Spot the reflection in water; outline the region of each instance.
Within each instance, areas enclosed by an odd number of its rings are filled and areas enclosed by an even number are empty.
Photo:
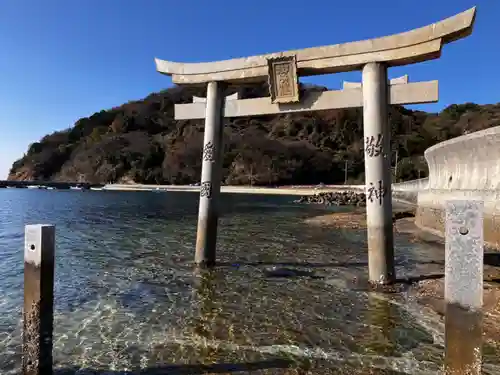
[[[445,322],[445,375],[477,375],[481,374],[482,360],[482,312],[468,310],[456,304],[448,304],[446,307]]]
[[[214,270],[195,269],[195,272],[192,309],[194,310],[193,316],[189,318],[186,327],[192,330],[191,335],[186,331],[186,337],[191,337],[196,341],[212,341],[218,339],[224,329],[232,333],[231,327],[223,327],[222,320],[220,317],[222,309],[220,303],[221,299],[217,294],[217,287],[222,287],[223,281],[223,274]],[[208,345],[201,345],[194,348],[194,356],[201,364],[211,364],[217,362],[217,351],[216,347]]]
[[[374,292],[368,294],[368,305],[366,321],[368,331],[366,337],[366,344],[365,348],[367,353],[393,357],[396,353],[396,336],[394,331],[398,320],[401,313],[398,314],[398,307],[385,298],[382,298]]]
[[[407,373],[388,370],[391,366],[386,359],[399,357],[404,348],[405,344],[398,335],[397,329],[398,323],[404,313],[399,306],[389,299],[386,295],[375,292],[369,292],[367,298],[367,307],[364,316],[366,331],[362,337],[359,344],[363,347],[365,353],[373,358],[379,358],[379,361],[365,364],[364,374],[377,375],[393,375]]]
[[[184,330],[184,337],[189,337],[196,345],[186,347],[191,351],[190,356],[196,358],[197,362],[207,365],[217,363],[226,350],[230,350],[245,358],[249,366],[254,362],[268,361],[272,363],[268,355],[274,352],[268,348],[267,353],[265,347],[260,347],[256,341],[255,333],[251,332],[253,323],[259,324],[261,329],[260,335],[264,337],[270,334],[274,336],[275,342],[286,348],[300,344],[302,333],[300,329],[294,328],[280,319],[280,324],[273,323],[271,317],[265,318],[260,322],[246,322],[245,314],[240,314],[241,320],[235,320],[235,311],[226,311],[222,303],[225,299],[223,295],[231,286],[227,284],[227,270],[221,269],[205,269],[195,268],[193,286],[192,314],[189,318]],[[282,367],[285,358],[288,369],[282,374],[306,374],[311,365],[311,360],[306,356],[298,356],[286,351],[279,352],[279,347],[274,351],[275,357],[274,361]],[[280,301],[283,316],[288,312],[293,318],[294,314],[292,298],[288,297]],[[267,374],[269,370],[262,368],[263,374]],[[281,361],[276,362],[278,358],[277,354],[280,354]],[[287,320],[286,316],[280,317]]]

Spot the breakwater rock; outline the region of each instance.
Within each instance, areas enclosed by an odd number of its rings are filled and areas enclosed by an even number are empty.
[[[343,191],[341,192],[327,192],[315,194],[316,195],[303,196],[298,199],[294,201],[295,203],[310,204],[317,204],[332,205],[343,206],[347,205],[352,206],[366,206],[366,198],[365,193],[361,192],[351,191]]]

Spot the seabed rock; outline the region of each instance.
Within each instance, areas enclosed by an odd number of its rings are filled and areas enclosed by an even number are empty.
[[[315,277],[314,273],[308,271],[288,268],[282,267],[273,266],[268,268],[263,271],[266,277],[282,278],[303,277]]]

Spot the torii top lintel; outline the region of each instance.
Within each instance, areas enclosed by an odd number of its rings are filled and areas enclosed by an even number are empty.
[[[442,45],[466,37],[471,34],[475,18],[476,8],[474,7],[461,13],[433,24],[398,34],[378,38],[340,44],[240,58],[212,62],[190,63],[181,63],[162,60],[155,58],[157,72],[172,76],[172,82],[179,84],[198,84],[213,81],[239,82],[264,81],[268,79],[268,60],[276,57],[295,56],[298,75],[303,76],[359,70],[365,64],[371,62],[384,62],[389,66],[397,66],[415,63],[440,57]]]

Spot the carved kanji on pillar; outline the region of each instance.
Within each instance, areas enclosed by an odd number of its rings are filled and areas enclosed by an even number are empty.
[[[204,147],[203,152],[203,160],[205,161],[212,162],[215,160],[214,157],[214,146],[213,142],[209,141]]]

